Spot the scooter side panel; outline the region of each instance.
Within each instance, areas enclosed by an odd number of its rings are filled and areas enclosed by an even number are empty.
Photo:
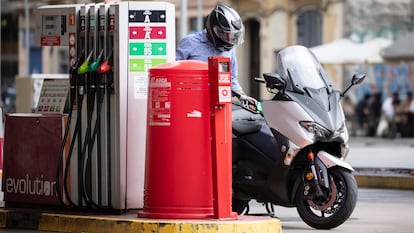
[[[296,102],[290,101],[263,101],[262,105],[264,116],[268,124],[271,128],[275,129],[288,138],[295,144],[302,148],[308,145],[313,143],[313,139],[308,136],[303,129],[299,124],[299,121],[314,121]]]

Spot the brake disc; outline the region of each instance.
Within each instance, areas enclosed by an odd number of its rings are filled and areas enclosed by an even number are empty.
[[[333,206],[337,197],[337,188],[333,179],[331,179],[330,186],[331,191],[329,200],[325,202],[320,204],[316,204],[312,199],[308,200],[308,204],[313,208],[320,211],[324,211],[328,209]]]

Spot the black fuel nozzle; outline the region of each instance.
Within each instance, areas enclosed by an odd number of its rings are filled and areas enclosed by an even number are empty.
[[[84,59],[84,51],[82,51],[80,56],[76,61],[70,68],[70,73],[71,77],[70,82],[71,86],[75,86],[76,85],[76,81],[75,78],[77,77],[78,73],[79,72],[77,72],[81,64],[81,60],[82,62]]]
[[[77,71],[82,63],[80,62],[84,60],[84,51],[82,51],[80,56],[76,61],[70,68],[70,81],[70,102],[71,106],[74,104],[76,96],[76,87],[78,80],[78,75]]]
[[[88,55],[87,57],[82,63],[77,70],[77,74],[79,75],[77,81],[77,85],[79,88],[79,94],[82,95],[84,94],[85,81],[84,74],[86,74],[88,72],[89,68],[89,64],[92,58],[93,52],[92,50]]]
[[[103,53],[105,51],[102,49],[99,54],[95,61],[91,62],[88,67],[88,72],[93,74],[90,76],[88,81],[89,81],[92,88],[95,88],[98,83],[99,85],[99,80],[97,80],[97,71],[100,65],[101,65]]]

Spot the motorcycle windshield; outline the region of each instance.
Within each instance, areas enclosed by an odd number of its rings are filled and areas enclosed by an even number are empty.
[[[339,92],[334,91],[325,70],[309,49],[303,46],[295,45],[281,50],[278,55],[278,72],[282,78],[286,80],[286,94],[294,101],[301,106],[304,111],[316,122],[323,126],[332,132],[334,132],[341,128],[343,121],[343,113],[339,103],[340,97]]]
[[[327,77],[325,70],[315,57],[311,51],[307,48],[302,46],[297,45],[286,48],[282,50],[278,53],[278,72],[287,82],[287,90],[299,92],[303,91],[307,88],[311,88],[315,89],[326,88],[330,89],[330,84]]]

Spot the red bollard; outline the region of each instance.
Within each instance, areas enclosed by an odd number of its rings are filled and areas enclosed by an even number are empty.
[[[144,189],[144,204],[143,211],[138,214],[139,217],[155,218],[198,219],[213,218],[211,159],[209,131],[210,131],[208,75],[208,66],[206,62],[196,61],[178,61],[157,66],[150,69],[149,76],[147,125],[147,138],[146,167]]]
[[[180,61],[159,65],[149,70],[148,106],[147,121],[147,139],[146,166],[144,190],[144,209],[138,213],[138,217],[170,219],[237,219],[237,214],[231,212],[231,177],[232,173],[231,166],[231,85],[229,59],[221,57],[212,57],[208,63],[194,60]],[[218,69],[212,71],[208,69]]]

